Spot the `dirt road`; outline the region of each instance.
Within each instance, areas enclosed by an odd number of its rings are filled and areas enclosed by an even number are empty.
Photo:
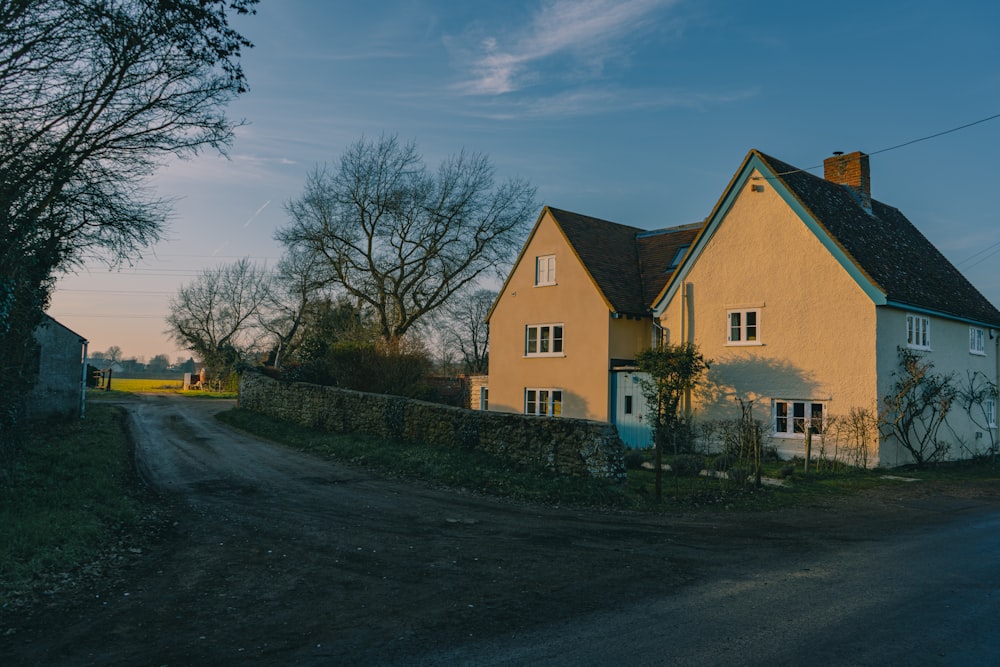
[[[232,404],[150,395],[126,404],[135,441],[137,469],[158,497],[166,521],[157,537],[124,565],[47,598],[41,605],[0,617],[0,654],[6,664],[89,665],[300,664],[429,664],[465,645],[486,645],[562,627],[578,618],[676,595],[718,578],[769,570],[816,553],[883,543],[916,528],[949,521],[951,516],[996,503],[995,489],[979,490],[949,508],[955,497],[928,496],[910,484],[894,492],[802,510],[767,513],[653,517],[531,506],[392,480],[305,456],[227,428],[212,417]]]

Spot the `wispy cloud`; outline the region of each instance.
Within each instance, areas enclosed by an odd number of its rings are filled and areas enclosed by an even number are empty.
[[[575,89],[548,96],[520,99],[509,99],[481,104],[466,110],[478,116],[499,120],[554,117],[562,118],[658,109],[682,109],[703,110],[712,106],[736,102],[758,96],[759,88],[749,88],[715,93],[699,91],[644,89],[628,89],[613,87]]]
[[[480,38],[470,57],[471,77],[458,86],[466,94],[493,95],[513,92],[538,79],[540,70],[547,61],[561,57],[572,57],[582,64],[599,70],[604,60],[618,53],[634,34],[656,20],[655,12],[676,4],[675,0],[547,0],[533,16],[522,32],[502,36],[490,35]]]

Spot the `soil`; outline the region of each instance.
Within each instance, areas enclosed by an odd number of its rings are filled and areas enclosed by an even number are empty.
[[[198,401],[166,396],[147,396],[125,403],[135,444],[137,469],[152,499],[142,535],[123,537],[102,560],[56,579],[46,593],[0,609],[0,654],[5,664],[87,665],[306,664],[412,664],[439,650],[546,626],[581,614],[671,594],[711,577],[758,570],[778,561],[858,541],[886,540],[915,528],[948,521],[969,508],[1000,507],[1000,491],[995,484],[933,484],[903,481],[852,497],[831,498],[811,507],[753,513],[722,510],[656,516],[529,505],[393,479],[302,455],[223,426],[212,414],[233,405],[227,401]]]

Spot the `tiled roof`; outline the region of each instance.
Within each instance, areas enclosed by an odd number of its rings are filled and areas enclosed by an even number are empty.
[[[678,248],[691,242],[701,225],[689,225],[661,230],[649,231],[567,211],[547,207],[614,311],[624,315],[648,315],[654,299],[672,274],[665,271]]]
[[[879,288],[885,292],[889,301],[989,324],[1000,325],[1000,311],[977,290],[898,209],[872,199],[872,214],[864,210],[849,188],[808,173],[757,151],[753,151],[763,160],[863,273]]]

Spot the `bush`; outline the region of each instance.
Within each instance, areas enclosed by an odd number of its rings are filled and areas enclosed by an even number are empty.
[[[736,463],[736,459],[732,454],[724,453],[717,456],[712,463],[712,469],[717,472],[724,472],[729,470]]]
[[[704,462],[701,456],[694,455],[681,455],[674,458],[671,465],[676,474],[683,477],[693,477],[698,475],[704,467]]]
[[[642,450],[634,449],[628,449],[624,455],[624,462],[626,469],[633,470],[641,468],[646,459],[646,458]]]
[[[750,477],[750,471],[748,468],[740,466],[734,466],[728,469],[728,476],[731,483],[737,486],[744,486]]]

